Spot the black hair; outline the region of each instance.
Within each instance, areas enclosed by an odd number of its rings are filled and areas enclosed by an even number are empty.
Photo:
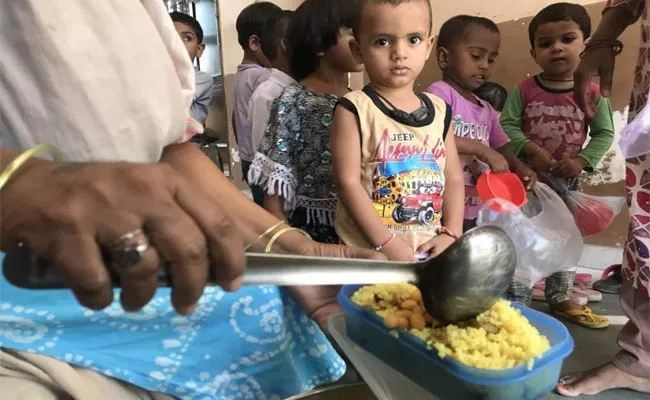
[[[443,47],[449,49],[455,45],[462,41],[470,27],[474,25],[477,25],[498,34],[499,30],[498,26],[491,20],[487,18],[467,15],[459,15],[453,17],[448,20],[441,26],[437,41],[436,47],[439,48]]]
[[[264,27],[260,41],[261,49],[265,56],[272,62],[276,60],[278,46],[282,39],[286,36],[287,30],[294,12],[287,10],[283,10],[277,18],[268,20]]]
[[[357,40],[360,38],[360,33],[362,22],[362,18],[363,10],[366,4],[389,4],[395,6],[406,3],[417,1],[421,1],[426,3],[427,5],[429,17],[429,33],[430,35],[433,28],[433,17],[432,8],[430,0],[357,0],[357,4],[358,10],[356,14],[356,19],[353,27],[354,35]]]
[[[289,67],[294,78],[299,81],[312,73],[317,69],[319,62],[318,53],[325,52],[337,44],[341,28],[353,28],[357,8],[352,4],[357,0],[305,0],[296,10],[292,18],[287,31],[286,39],[289,56]]]
[[[191,28],[194,32],[196,36],[198,44],[200,44],[203,42],[204,34],[201,26],[199,22],[193,17],[189,15],[183,13],[177,12],[173,12],[169,14],[173,22],[179,22]]]
[[[586,10],[582,5],[570,3],[562,2],[550,5],[541,10],[531,21],[528,28],[529,37],[531,48],[535,48],[535,36],[537,31],[541,25],[548,23],[566,21],[572,21],[576,23],[582,32],[585,40],[591,35],[591,20]]]
[[[504,106],[507,99],[508,93],[506,89],[502,86],[496,83],[492,82],[485,82],[478,88],[473,91],[476,96],[490,104],[496,111],[501,112]]]
[[[261,39],[262,33],[262,29],[269,19],[275,18],[281,13],[282,9],[275,4],[267,1],[263,1],[254,3],[243,9],[237,18],[236,23],[236,28],[238,36],[238,41],[244,50],[248,49],[249,43],[249,38],[254,35],[259,37]]]

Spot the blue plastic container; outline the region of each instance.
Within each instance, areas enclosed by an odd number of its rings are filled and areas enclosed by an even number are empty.
[[[450,358],[441,359],[435,350],[428,350],[424,342],[402,329],[397,329],[400,338],[391,335],[390,330],[385,327],[381,318],[372,312],[352,302],[350,298],[361,285],[349,285],[343,287],[338,296],[339,303],[344,311],[347,334],[351,340],[415,382],[443,400],[483,399],[496,400],[527,400],[538,399],[553,390],[559,379],[563,361],[573,350],[574,343],[565,326],[553,318],[529,308],[513,304],[550,342],[551,348],[535,361],[532,370],[528,371],[525,364],[506,370],[488,370],[475,368],[464,365]]]

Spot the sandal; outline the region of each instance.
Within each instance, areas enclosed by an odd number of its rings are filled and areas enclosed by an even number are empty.
[[[581,326],[592,329],[602,329],[607,328],[610,324],[608,319],[602,316],[593,313],[589,307],[585,307],[580,310],[569,310],[565,311],[553,310],[551,312],[557,316],[575,323]]]
[[[591,274],[587,273],[576,273],[575,276],[574,280],[574,284],[581,285],[587,285],[591,283],[593,278]]]
[[[545,292],[545,281],[540,281],[533,287],[532,294],[532,300],[536,301],[547,302]],[[591,302],[589,295],[585,292],[576,292],[574,287],[571,292],[569,296],[571,300],[577,304],[582,306],[586,305],[590,300]],[[600,300],[592,300],[594,301],[598,301],[602,300],[602,295],[598,292],[593,291],[601,296]]]
[[[620,293],[621,283],[622,285],[621,268],[622,268],[621,264],[615,264],[617,265],[612,265],[605,269],[602,275],[601,280],[597,281],[591,286],[595,289],[603,293],[614,294]]]
[[[601,292],[588,288],[587,288],[582,285],[572,287],[572,295],[576,295],[582,297],[586,297],[588,302],[601,302],[603,297]]]

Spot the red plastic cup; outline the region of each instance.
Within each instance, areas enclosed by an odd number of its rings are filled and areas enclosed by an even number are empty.
[[[523,206],[527,201],[527,196],[525,187],[517,175],[511,172],[496,174],[492,173],[488,170],[477,180],[477,189],[479,196],[484,203],[492,199],[500,199],[508,201],[512,203],[517,207]],[[496,212],[501,212],[501,206],[496,202],[489,207]]]

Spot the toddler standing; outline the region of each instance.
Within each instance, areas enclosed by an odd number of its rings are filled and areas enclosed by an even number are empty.
[[[585,50],[585,41],[591,34],[590,18],[582,5],[566,3],[556,3],[545,8],[534,17],[529,26],[529,36],[532,56],[543,71],[539,74],[523,80],[508,97],[501,118],[502,125],[510,138],[513,151],[532,165],[538,173],[551,175],[556,179],[564,179],[571,190],[578,190],[580,186],[579,178],[583,170],[592,171],[612,144],[614,134],[611,107],[607,98],[600,96],[595,100],[599,111],[590,120],[576,103],[573,92],[573,75],[580,62],[580,54]],[[557,315],[589,328],[605,328],[610,324],[606,318],[592,313],[588,307],[580,305],[569,296],[574,282],[575,270],[565,270],[552,275],[545,280],[545,296],[553,312]],[[508,293],[513,300],[526,304],[531,301],[531,288],[514,283]],[[598,85],[592,83],[591,93],[600,93]],[[588,133],[592,138],[585,147]]]
[[[346,94],[338,103],[332,128],[332,149],[339,199],[335,229],[345,244],[373,248],[384,253],[390,260],[411,261],[441,254],[462,232],[463,186],[448,106],[436,96],[414,92],[414,83],[430,54],[433,42],[431,5],[428,0],[394,1],[367,0],[359,2],[359,19],[355,25],[355,55],[364,62],[370,82],[363,90]]]
[[[476,96],[473,92],[486,82],[498,55],[500,44],[500,33],[495,23],[487,18],[464,15],[459,15],[448,20],[442,25],[437,42],[437,56],[438,64],[443,73],[443,80],[432,84],[426,91],[437,95],[447,102],[452,110],[452,119],[462,167],[465,191],[464,231],[474,227],[480,210],[483,204],[476,189],[476,181],[488,168],[497,173],[505,172],[511,169],[517,174],[528,188],[532,187],[536,180],[536,174],[519,160],[506,145],[510,140],[501,127],[497,113],[489,103]]]
[[[332,168],[330,140],[330,129],[334,107],[340,97],[348,92],[348,73],[362,71],[362,66],[352,55],[350,46],[355,9],[351,8],[348,0],[306,0],[296,9],[289,26],[286,38],[291,75],[299,82],[285,88],[280,96],[273,104],[265,134],[259,150],[254,158],[249,177],[252,184],[261,186],[265,192],[264,207],[279,218],[288,220],[290,225],[305,230],[315,241],[338,244],[339,240],[334,230],[334,219],[337,195]]]

